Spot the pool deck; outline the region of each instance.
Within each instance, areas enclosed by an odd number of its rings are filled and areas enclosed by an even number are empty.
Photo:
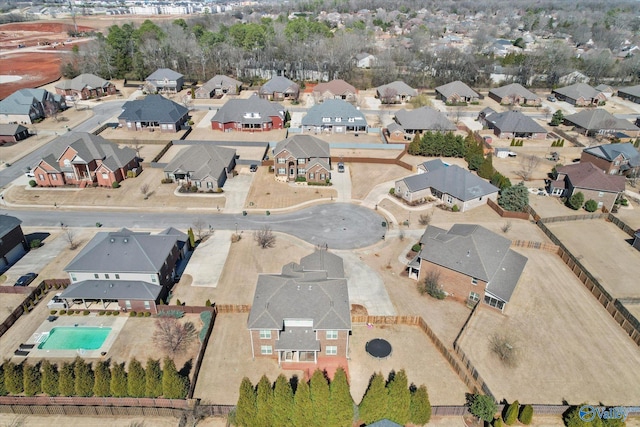
[[[29,352],[28,358],[74,358],[78,356],[85,358],[102,358],[102,352],[107,353],[117,338],[126,323],[128,316],[118,315],[120,316],[101,316],[93,313],[86,316],[82,315],[64,315],[60,316],[54,321],[44,320],[31,336],[25,344],[34,344],[34,346]],[[111,331],[100,348],[95,350],[67,350],[37,349],[43,334],[48,334],[53,328],[60,327],[75,327],[110,327]]]

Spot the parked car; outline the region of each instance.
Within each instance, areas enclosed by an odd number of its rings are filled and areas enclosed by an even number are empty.
[[[60,298],[61,293],[57,293],[53,298],[46,306],[50,309],[68,309],[69,307],[65,299]]]
[[[557,100],[555,96],[549,96],[548,95],[547,100],[551,102],[556,102]]]
[[[21,286],[25,287],[29,285],[30,283],[34,281],[38,274],[34,273],[27,273],[26,275],[20,276],[16,282],[15,282],[14,286]]]
[[[35,176],[33,172],[30,168],[27,168],[25,171],[25,176],[29,178],[34,178]]]
[[[258,168],[258,165],[256,164],[251,164],[250,167],[250,171],[252,172],[256,172]]]
[[[339,162],[337,166],[337,169],[339,173],[344,173],[345,169],[344,164],[345,163]]]

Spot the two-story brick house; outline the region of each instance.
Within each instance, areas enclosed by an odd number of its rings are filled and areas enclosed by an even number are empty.
[[[283,266],[281,274],[261,274],[258,279],[253,302],[248,321],[252,352],[252,357],[264,357],[276,359],[280,367],[284,364],[311,363],[322,364],[325,358],[343,358],[346,365],[351,327],[350,307],[347,281],[344,276],[343,260],[330,252],[319,250],[301,259],[300,264],[290,263]]]
[[[630,143],[619,143],[617,144],[607,144],[587,148],[583,150],[580,161],[582,163],[588,162],[593,164],[606,173],[612,175],[623,175],[628,176],[640,174],[640,152]]]
[[[330,179],[331,162],[330,159],[330,149],[328,143],[310,135],[296,135],[279,142],[274,149],[274,169],[275,179],[282,182],[299,180],[297,181],[318,182],[325,182]]]
[[[117,92],[117,88],[113,83],[98,76],[91,74],[81,74],[70,80],[63,80],[55,85],[56,94],[57,93],[66,97],[70,97],[75,99],[84,100],[93,98],[97,98],[118,93]]]
[[[150,93],[165,92],[169,92],[176,93],[182,90],[184,83],[184,75],[173,70],[165,68],[159,68],[145,79],[145,87]]]
[[[551,196],[562,197],[568,198],[578,192],[583,192],[585,202],[589,200],[593,200],[597,202],[599,209],[603,207],[608,210],[612,209],[615,202],[618,197],[625,189],[625,176],[607,174],[607,173],[592,163],[587,162],[583,163],[579,163],[558,167],[556,180],[551,181],[549,185],[549,192]]]
[[[479,225],[467,224],[455,224],[448,231],[434,226],[428,226],[420,240],[421,250],[408,266],[409,276],[420,281],[433,272],[439,276],[439,282],[444,292],[451,298],[472,303],[480,302],[503,311],[517,285],[528,259],[511,249],[511,241]]]
[[[144,232],[134,232],[124,228],[116,232],[99,232],[63,270],[69,274],[71,284],[59,297],[68,300],[82,300],[86,307],[99,302],[103,308],[107,308],[115,302],[120,309],[127,310],[158,312],[156,306],[168,293],[176,279],[177,265],[184,253],[180,248],[185,246],[187,238],[185,234],[173,229],[154,235]]]
[[[55,145],[61,145],[65,147],[60,155],[50,154],[40,160],[33,169],[34,178],[39,187],[57,187],[65,185],[72,185],[85,186],[94,184],[99,186],[110,187],[116,182],[120,182],[127,178],[127,171],[133,171],[137,174],[142,170],[135,151],[128,147],[121,147],[99,136],[84,132],[70,132],[58,138]]]

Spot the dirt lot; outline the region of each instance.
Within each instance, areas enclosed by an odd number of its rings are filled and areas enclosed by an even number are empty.
[[[300,258],[313,252],[312,246],[298,239],[284,234],[276,233],[276,244],[274,248],[262,250],[258,248],[251,232],[244,232],[240,241],[232,244],[219,280],[217,287],[192,287],[190,275],[184,275],[179,283],[172,292],[173,297],[197,305],[202,305],[208,299],[219,304],[252,304],[258,273],[279,273],[284,265],[290,262],[298,262]]]
[[[5,414],[0,414],[0,425],[9,426],[49,427],[53,425],[64,425],[68,427],[91,427],[95,426],[106,427],[130,427],[135,425],[142,427],[175,427],[179,425],[179,419],[170,417],[155,417],[103,416],[97,417],[79,416],[59,415],[51,416],[29,415],[29,416]],[[219,420],[222,424],[210,424],[198,423],[198,426],[222,427],[226,424],[220,419],[212,419],[210,420]]]
[[[348,163],[349,169],[351,175],[352,189],[352,199],[360,200],[364,199],[375,186],[384,182],[397,180],[412,174],[412,172],[406,169],[396,165],[358,163],[357,163]]]
[[[603,285],[615,298],[640,298],[640,290],[638,283],[640,276],[640,252],[631,246],[632,239],[625,233],[612,223],[601,220],[587,220],[585,221],[573,221],[550,223],[546,225],[580,261]]]
[[[311,186],[283,183],[275,181],[273,173],[270,173],[267,167],[259,167],[253,180],[248,194],[245,200],[245,208],[258,209],[273,209],[290,207],[304,202],[317,201],[323,203],[337,197],[337,191],[330,187],[320,186]]]
[[[621,207],[615,215],[617,217],[623,221],[633,229],[637,230],[640,229],[640,203],[629,199],[630,207]],[[638,189],[632,189],[637,190]]]
[[[556,255],[534,250],[519,251],[529,258],[524,273],[505,311],[506,316],[482,306],[461,340],[462,348],[482,375],[497,399],[512,401],[558,404],[565,400],[572,403],[587,401],[615,405],[636,405],[640,398],[640,372],[637,368],[640,363],[640,350]],[[506,368],[490,350],[488,339],[496,333],[509,333],[514,335],[515,348],[520,348],[520,363],[514,368]]]

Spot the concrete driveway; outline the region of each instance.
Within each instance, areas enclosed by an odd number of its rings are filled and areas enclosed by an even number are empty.
[[[343,173],[339,173],[337,169],[337,163],[336,163],[331,173],[331,178],[332,186],[338,193],[337,199],[339,202],[343,202],[347,203],[351,202],[352,194],[351,190],[352,188],[351,177],[349,167],[345,164],[345,169]]]
[[[50,236],[42,240],[42,246],[36,249],[30,251],[26,254],[6,272],[7,278],[5,284],[12,285],[18,277],[27,273],[32,272],[39,273],[41,269],[52,261],[62,252],[67,249],[68,243],[61,234],[58,237]],[[33,283],[39,283],[38,277]]]
[[[250,172],[245,168],[240,168],[241,172],[236,176],[226,181],[224,185],[224,193],[226,198],[226,202],[224,210],[228,213],[238,213],[242,212],[253,178],[254,174]]]
[[[369,315],[396,315],[395,309],[388,295],[382,278],[356,255],[351,251],[337,251],[336,253],[344,259],[345,275],[348,279],[349,299],[351,303],[359,304],[366,307]]]
[[[189,274],[193,279],[191,286],[208,287],[217,287],[218,281],[222,273],[230,248],[233,231],[227,230],[217,230],[206,241],[197,246],[191,257],[183,274]]]

